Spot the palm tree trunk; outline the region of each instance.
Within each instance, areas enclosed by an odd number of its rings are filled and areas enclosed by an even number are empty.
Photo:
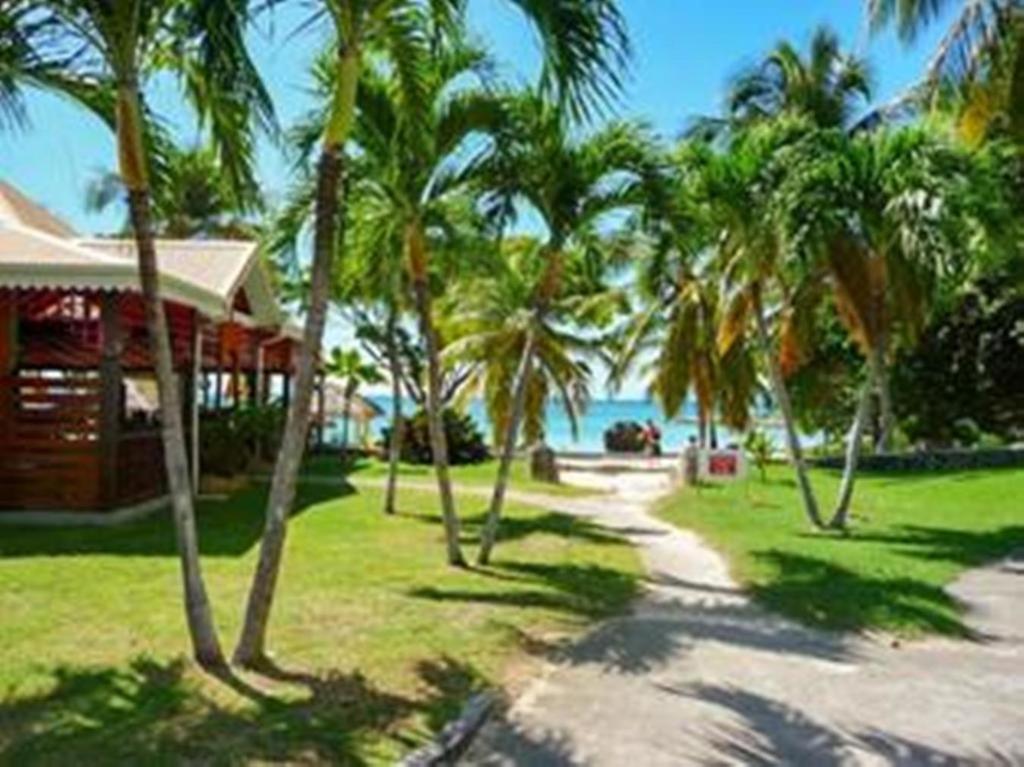
[[[892,403],[890,379],[887,365],[884,340],[880,340],[873,347],[869,356],[870,372],[879,397],[879,412],[880,430],[876,441],[875,452],[881,454],[890,452],[892,448],[891,444],[895,421]]]
[[[447,443],[443,420],[439,346],[432,315],[432,304],[428,282],[427,251],[424,235],[418,222],[409,224],[407,232],[407,248],[415,301],[422,336],[425,344],[428,370],[427,407],[428,427],[434,466],[437,479],[446,539],[447,558],[450,565],[463,567],[466,563],[460,548],[460,523],[456,512],[450,477]]]
[[[838,496],[836,508],[829,523],[829,527],[840,530],[846,530],[849,512],[852,499],[863,434],[870,415],[873,392],[871,381],[867,381],[862,391],[853,423],[849,435],[844,467],[844,471]]]
[[[393,310],[389,315],[387,330],[387,347],[392,383],[392,427],[389,444],[389,464],[384,503],[384,514],[396,514],[397,481],[402,445],[402,404],[401,367],[396,336],[397,312]]]
[[[535,347],[535,336],[532,328],[527,334],[515,381],[515,388],[510,416],[505,432],[496,482],[481,538],[481,545],[478,557],[478,565],[488,565],[496,540],[503,506],[515,453],[520,427],[524,414]]]
[[[325,326],[339,210],[338,199],[343,169],[341,145],[328,145],[323,148],[318,170],[311,293],[303,339],[286,424],[271,486],[259,559],[249,594],[243,627],[234,655],[235,662],[244,666],[256,665],[265,658],[267,628],[277,584],[287,531],[287,520],[294,502],[298,475],[305,450],[309,428],[316,364]]]
[[[805,512],[813,526],[820,529],[824,527],[817,502],[810,482],[796,426],[791,403],[777,356],[774,351],[763,306],[759,297],[754,298],[754,310],[760,342],[768,364],[770,378],[774,394],[783,418],[790,460],[796,472]]]
[[[224,659],[201,569],[190,476],[180,401],[173,368],[173,360],[165,312],[161,297],[147,176],[145,151],[142,140],[141,110],[137,87],[132,79],[129,84],[119,87],[117,97],[117,132],[120,173],[128,190],[128,202],[137,251],[141,290],[144,304],[146,325],[160,404],[164,458],[182,572],[186,618],[194,656],[206,668],[224,666]]]

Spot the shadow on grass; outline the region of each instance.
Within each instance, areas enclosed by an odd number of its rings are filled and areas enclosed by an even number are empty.
[[[1006,751],[997,745],[972,753],[957,753],[876,729],[850,731],[816,720],[814,714],[780,701],[736,687],[724,685],[696,684],[682,688],[662,687],[663,692],[716,708],[728,716],[728,724],[719,719],[694,732],[706,752],[701,759],[694,754],[697,763],[709,765],[732,764],[759,765],[793,764],[844,765],[870,760],[887,764],[944,765],[977,764],[1007,765],[1020,764],[1024,754]]]
[[[753,553],[757,559],[770,565],[774,573],[769,581],[751,587],[750,592],[764,605],[809,624],[842,630],[863,631],[882,625],[905,627],[910,633],[936,633],[950,636],[980,639],[962,620],[960,604],[939,584],[931,584],[918,578],[853,571],[816,556],[774,550]],[[894,526],[890,533],[854,532],[848,539],[836,539],[836,546],[885,546],[908,558],[955,564],[959,568],[978,567],[1007,556],[1024,544],[1024,526],[1010,526],[988,531],[970,531],[911,525]]]
[[[251,677],[276,686],[264,692],[235,677],[225,685],[245,697],[226,706],[223,691],[211,690],[208,676],[203,684],[190,665],[179,660],[162,663],[140,656],[121,669],[60,667],[53,672],[55,686],[49,691],[27,698],[9,693],[0,700],[0,763],[163,764],[198,763],[302,763],[367,764],[368,754],[389,741],[389,750],[402,752],[422,744],[429,732],[411,732],[408,723],[414,717],[420,718],[431,732],[441,727],[484,682],[472,667],[446,656],[421,663],[416,669],[422,692],[414,698],[380,689],[359,673],[315,673],[270,667]]]
[[[620,531],[612,532],[588,520],[563,513],[547,511],[523,516],[502,516],[498,532],[496,556],[501,557],[500,546],[504,543],[508,543],[537,535],[550,535],[568,539],[574,539],[590,544],[613,546],[627,546]],[[468,546],[479,544],[485,517],[484,513],[462,514],[462,531],[461,544]],[[401,511],[400,516],[431,525],[441,526],[440,515]]]
[[[562,613],[567,616],[594,620],[618,613],[628,604],[638,591],[638,578],[614,569],[596,565],[521,563],[506,563],[492,568],[476,570],[483,578],[495,578],[509,585],[499,590],[475,589],[446,589],[431,587],[416,588],[407,592],[413,597],[441,602],[459,602],[518,608],[541,608]]]
[[[933,633],[970,638],[971,632],[960,618],[958,603],[942,587],[909,577],[893,577],[855,572],[819,558],[786,552],[770,551],[754,554],[757,559],[771,564],[776,573],[769,582],[752,585],[749,592],[764,606],[812,626],[844,631],[862,631],[881,626],[900,626],[912,633]]]
[[[64,527],[6,526],[0,529],[0,557],[7,558],[42,556],[52,557],[100,554],[109,555],[177,557],[177,549],[170,511],[164,511],[140,520],[112,527]],[[257,544],[263,532],[267,487],[262,485],[248,488],[223,501],[203,500],[196,506],[201,553],[205,556],[240,556]],[[293,517],[303,514],[313,506],[353,494],[357,491],[350,485],[331,487],[312,485],[299,485]]]

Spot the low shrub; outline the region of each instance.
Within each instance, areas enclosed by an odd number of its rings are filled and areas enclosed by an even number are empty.
[[[283,408],[276,406],[252,406],[208,414],[203,417],[200,428],[200,465],[203,473],[220,477],[232,477],[247,471],[257,459],[265,458],[275,455],[279,448],[285,417]]]
[[[490,458],[490,454],[482,433],[469,415],[448,409],[444,411],[443,418],[448,447],[450,465],[463,465],[480,463]],[[411,417],[402,420],[402,441],[401,460],[408,463],[426,465],[433,463],[433,454],[430,444],[428,421],[426,411],[421,409]],[[390,443],[391,429],[386,427],[382,432],[382,446],[386,447]]]
[[[603,436],[606,452],[625,453],[641,453],[645,451],[644,429],[643,425],[634,421],[621,421],[606,430]]]

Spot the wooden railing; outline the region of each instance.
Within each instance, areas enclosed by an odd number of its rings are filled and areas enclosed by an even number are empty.
[[[99,437],[100,400],[99,379],[90,377],[52,378],[29,374],[0,377],[0,509],[96,509],[101,503]]]

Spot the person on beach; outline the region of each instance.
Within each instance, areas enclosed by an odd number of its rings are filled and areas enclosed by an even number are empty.
[[[651,419],[648,419],[644,430],[645,451],[648,457],[658,457],[662,455],[661,438],[661,432]]]

